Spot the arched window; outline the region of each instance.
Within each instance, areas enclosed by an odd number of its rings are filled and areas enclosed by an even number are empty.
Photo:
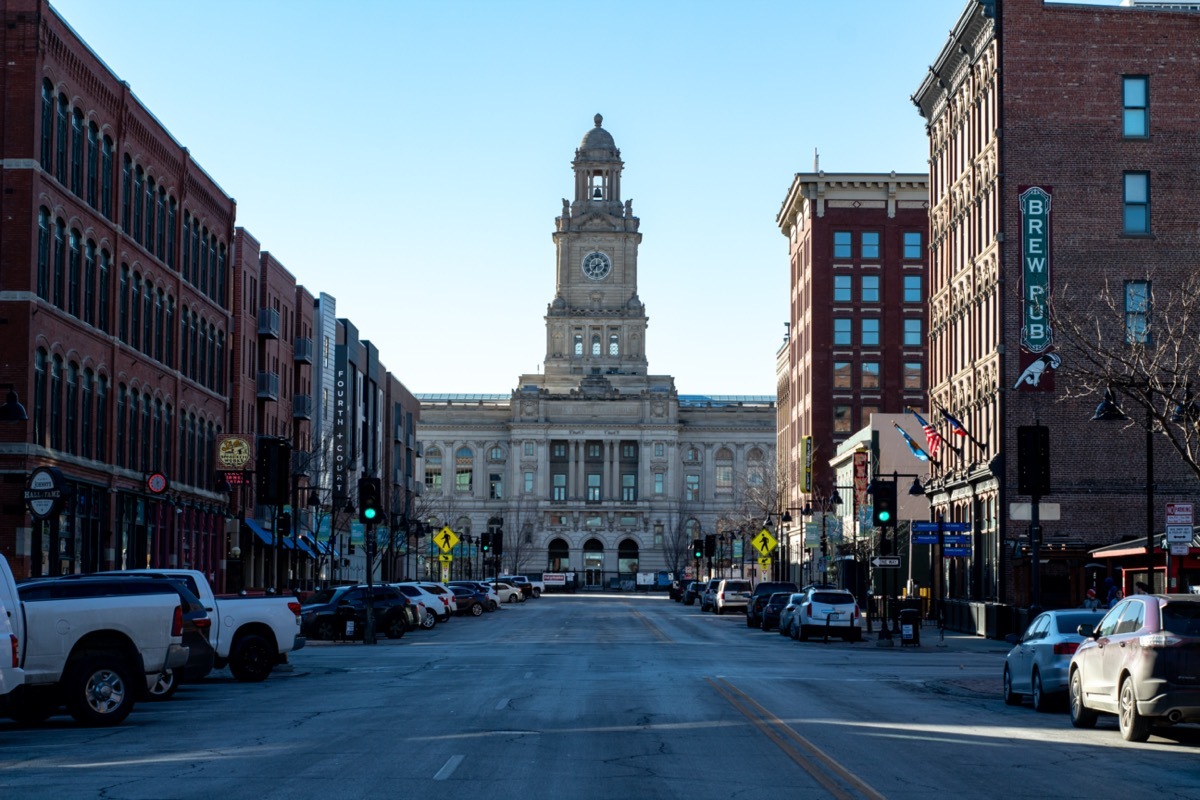
[[[60,94],[58,101],[57,131],[54,173],[60,184],[67,186],[67,161],[69,126],[69,106],[67,98],[64,94]]]
[[[613,333],[609,335],[609,342],[608,355],[611,357],[615,357],[619,355],[619,347],[617,334]]]
[[[96,385],[96,402],[95,417],[96,421],[95,456],[98,461],[105,461],[107,457],[108,388],[108,378],[99,375]]]
[[[141,325],[141,316],[142,304],[141,300],[142,284],[142,279],[140,274],[136,272],[133,274],[130,298],[130,338],[129,342],[134,349],[140,349]]]
[[[733,454],[729,448],[722,447],[715,453],[715,490],[718,495],[731,495],[733,491]]]
[[[113,157],[114,149],[113,140],[105,135],[102,140],[100,178],[100,211],[109,220],[113,219],[112,201]]]
[[[583,341],[582,334],[577,333],[574,337],[574,355],[581,358],[583,354]]]
[[[547,558],[548,571],[553,572],[563,572],[570,571],[569,547],[566,541],[561,538],[555,538],[548,543]]]
[[[455,491],[461,493],[471,493],[473,488],[473,454],[469,448],[463,447],[456,452],[455,459]]]
[[[765,480],[765,469],[764,454],[762,450],[757,448],[752,448],[747,455],[746,481],[748,485],[755,487],[759,487],[763,485]]]
[[[100,329],[106,333],[110,332],[109,294],[110,268],[110,255],[106,250],[102,250],[100,254],[98,282],[98,301],[97,324]]]
[[[132,159],[128,154],[123,157],[122,174],[122,189],[121,193],[122,211],[121,225],[124,232],[129,235],[132,231],[132,188],[133,174]]]
[[[62,448],[62,433],[63,429],[62,410],[62,400],[63,364],[62,358],[56,355],[52,358],[49,393],[49,445],[51,449],[58,450]]]
[[[35,356],[35,363],[33,409],[32,417],[34,432],[34,443],[45,447],[47,404],[47,387],[48,353],[43,349],[37,349]]]
[[[89,239],[85,246],[84,257],[83,318],[86,323],[94,325],[96,317],[95,312],[97,278],[96,269],[96,247],[95,242]]]
[[[594,537],[586,541],[583,546],[584,566],[587,585],[602,585],[602,572],[604,564],[604,547],[602,542]]]
[[[601,346],[599,334],[593,334],[591,342],[591,355],[598,358],[601,354]]]
[[[52,163],[54,120],[54,107],[53,86],[49,80],[43,82],[42,97],[41,141],[40,156],[41,167],[47,172],[51,171]]]
[[[142,397],[141,419],[140,460],[142,471],[148,471],[152,468],[151,451],[153,429],[152,424],[152,399],[148,391]]]
[[[75,109],[72,118],[71,167],[70,183],[72,192],[79,197],[83,197],[83,164],[85,135],[84,118],[82,113],[79,109]]]
[[[137,470],[139,466],[138,457],[139,453],[137,445],[139,440],[139,393],[133,389],[125,400],[125,410],[127,417],[127,427],[128,437],[118,440],[117,447],[119,451],[127,451],[126,462],[130,469]]]
[[[47,208],[41,207],[39,213],[38,251],[36,292],[38,296],[46,300],[50,299],[51,226],[51,214]]]
[[[142,166],[136,166],[133,176],[132,195],[132,235],[139,244],[143,242],[143,198],[145,175]]]
[[[55,230],[55,243],[53,285],[53,303],[60,308],[65,308],[65,283],[67,240],[66,224],[61,218],[56,221]]]
[[[99,153],[100,136],[98,126],[94,122],[89,124],[87,135],[87,165],[86,198],[88,205],[94,208],[98,208],[99,169],[100,166]]]
[[[78,433],[77,424],[79,373],[79,365],[71,361],[67,366],[66,383],[65,412],[64,416],[65,432],[65,449],[69,453],[78,455]]]
[[[440,493],[442,488],[442,455],[440,449],[432,447],[426,450],[424,459],[425,463],[425,486],[432,492]]]
[[[637,542],[631,539],[623,539],[618,546],[618,572],[622,575],[634,575],[638,572],[639,554],[639,548]]]
[[[81,455],[85,458],[92,459],[94,451],[94,433],[92,429],[93,409],[93,396],[94,374],[91,369],[85,369],[82,373],[80,379],[80,433]]]
[[[181,275],[185,281],[191,282],[191,251],[189,246],[192,224],[190,212],[185,211],[183,219],[182,238],[183,243],[181,264],[182,262]]]
[[[80,309],[82,262],[82,237],[79,231],[71,228],[69,239],[69,250],[67,292],[67,304],[66,311],[77,318],[81,316]]]

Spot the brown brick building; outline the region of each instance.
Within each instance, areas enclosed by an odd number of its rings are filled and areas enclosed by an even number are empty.
[[[1194,84],[1200,64],[1200,14],[1186,10],[1044,4],[1039,0],[969,1],[913,98],[928,127],[930,143],[930,400],[959,419],[974,439],[935,468],[930,499],[946,519],[972,523],[973,557],[944,559],[945,590],[950,597],[980,603],[1075,605],[1088,587],[1121,564],[1126,587],[1146,578],[1145,553],[1133,545],[1133,557],[1097,570],[1096,547],[1163,532],[1163,503],[1194,500],[1196,484],[1166,445],[1159,447],[1149,479],[1143,415],[1128,392],[1141,378],[1114,362],[1104,367],[1108,376],[1087,375],[1085,353],[1066,333],[1073,320],[1117,344],[1113,354],[1132,361],[1151,351],[1155,298],[1164,298],[1195,270],[1200,103]],[[1060,519],[1043,520],[1039,559],[1031,551],[1031,521],[1013,518],[1010,504],[1032,501],[1018,490],[1018,426],[1048,427],[1050,491],[1041,502],[1057,504]],[[1186,435],[1187,428],[1169,419],[1189,375],[1156,375],[1158,413],[1168,431]],[[1090,421],[1106,382],[1113,384],[1132,421],[1126,424]],[[1091,302],[1108,286],[1117,302],[1108,313]],[[1163,554],[1157,551],[1154,586],[1164,587]],[[1179,589],[1196,582],[1184,568]],[[992,627],[979,612],[970,624]]]

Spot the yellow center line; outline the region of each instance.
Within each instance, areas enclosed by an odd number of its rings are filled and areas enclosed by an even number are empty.
[[[640,620],[660,642],[669,643],[674,643],[672,639],[640,612],[634,611],[634,616]]]
[[[710,685],[793,760],[829,791],[830,795],[839,800],[852,800],[855,796],[836,783],[827,772],[835,775],[851,788],[870,800],[887,800],[884,796],[852,773],[748,695],[722,678],[706,678]]]

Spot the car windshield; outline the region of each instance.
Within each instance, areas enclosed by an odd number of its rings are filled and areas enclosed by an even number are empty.
[[[813,593],[813,602],[835,605],[852,604],[855,602],[853,596],[847,592],[835,592],[822,591]]]
[[[1200,636],[1200,602],[1168,602],[1162,609],[1162,629],[1167,632],[1182,636]]]
[[[311,605],[326,604],[330,602],[338,591],[338,588],[327,588],[318,591],[306,599],[303,605]]]

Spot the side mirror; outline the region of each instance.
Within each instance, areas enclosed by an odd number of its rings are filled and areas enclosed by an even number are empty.
[[[1019,644],[1020,638],[1017,634],[1013,634],[1009,633],[1011,634],[1006,635],[1005,640],[1008,644],[1014,645]]]
[[[1093,626],[1084,624],[1077,627],[1077,634],[1085,638],[1096,638],[1096,634]]]

